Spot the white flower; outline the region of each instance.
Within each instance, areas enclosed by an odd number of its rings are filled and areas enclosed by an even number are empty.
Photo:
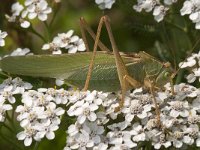
[[[97,118],[96,114],[93,112],[98,109],[98,105],[94,104],[90,104],[87,102],[85,103],[80,107],[76,110],[75,115],[78,116],[77,121],[81,124],[83,124],[85,122],[86,118],[91,121],[95,121]]]
[[[168,8],[162,5],[158,5],[160,6],[156,6],[154,9],[153,14],[156,21],[159,22],[163,20],[165,15],[166,15],[166,10],[167,12]]]
[[[0,29],[0,45],[1,47],[5,46],[5,42],[4,38],[7,36],[7,32],[2,32]]]
[[[34,5],[32,5],[27,8],[28,14],[29,12],[28,17],[29,19],[33,19],[37,17],[38,15],[39,20],[44,21],[46,21],[48,16],[47,15],[52,12],[52,10],[49,6],[48,8],[48,3],[46,1],[42,0],[43,1],[39,1]]]
[[[112,130],[113,131],[111,131],[107,133],[107,137],[109,140],[109,144],[116,145],[112,148],[114,149],[118,149],[117,148],[119,149],[123,147],[124,148],[132,148],[137,146],[137,144],[131,140],[131,132],[125,130],[128,124],[125,122],[120,122],[122,123],[112,124],[114,125],[109,125],[108,128]]]
[[[30,54],[30,49],[28,48],[23,48],[25,49],[19,48],[17,48],[17,49],[13,51],[10,55],[11,56],[23,56],[29,54]]]
[[[95,3],[98,4],[99,8],[102,9],[111,9],[113,4],[115,3],[115,0],[95,0]]]
[[[4,116],[6,111],[11,110],[12,110],[12,106],[9,104],[5,104],[6,100],[4,98],[0,97],[0,122],[4,122],[5,118],[5,116]]]
[[[82,125],[80,125],[77,121],[76,123],[69,126],[67,132],[71,137],[74,136],[78,133],[79,133],[82,127]]]
[[[77,53],[75,52],[80,51],[81,52],[86,50],[85,44],[84,43],[82,39],[79,39],[72,44],[67,47],[65,47],[69,49],[68,52],[69,53]]]
[[[186,1],[185,1],[183,6],[181,10],[180,11],[182,16],[187,14],[187,16],[188,14],[191,21],[192,19],[192,22],[196,24],[195,27],[196,29],[200,29],[200,10],[199,12],[200,6],[200,2],[197,0],[188,0]]]
[[[24,138],[17,138],[23,140],[26,138],[24,134],[28,136],[27,139],[30,142],[25,142],[25,145],[29,146],[31,143],[33,138],[37,141],[39,141],[45,137],[45,135],[47,139],[51,140],[55,138],[55,134],[54,131],[56,131],[59,127],[60,121],[61,123],[60,117],[66,112],[61,107],[57,107],[55,103],[55,97],[53,97],[55,93],[54,92],[58,92],[56,90],[52,93],[52,89],[41,88],[37,90],[39,91],[31,90],[25,91],[22,95],[22,103],[25,105],[21,105],[17,106],[16,111],[18,113],[17,120],[20,121],[21,128],[22,127],[26,130],[18,134],[22,134]],[[30,135],[24,132],[32,132],[30,131],[35,131]]]
[[[59,39],[57,40],[60,40],[60,47],[63,48],[69,45],[70,42],[73,42],[79,39],[78,38],[77,36],[72,36],[74,31],[72,30],[70,30],[66,33],[60,33],[59,32],[58,37],[55,37]]]
[[[79,51],[81,52],[86,50],[85,44],[84,44],[83,40],[78,37],[79,36],[73,35],[74,30],[70,30],[66,33],[59,33],[55,38],[54,36],[53,41],[47,44],[44,44],[42,48],[44,50],[48,50],[52,51],[52,54],[62,54],[62,50],[64,49],[68,50],[68,53],[77,53],[75,52]]]
[[[24,145],[26,146],[30,146],[32,142],[33,138],[36,133],[36,130],[31,126],[27,126],[24,131],[22,131],[19,133],[17,135],[18,140],[24,140]],[[40,141],[40,139],[36,140],[39,141]]]
[[[21,12],[24,8],[23,5],[22,5],[18,2],[14,2],[16,3],[13,3],[11,7],[11,11],[12,15],[11,16],[7,15],[6,14],[6,18],[7,18],[9,22],[15,22],[18,15],[19,17]]]
[[[149,12],[153,10],[153,9],[157,4],[158,3],[157,0],[137,0],[138,4],[133,6],[133,7],[136,11],[141,12],[143,9],[147,12]]]
[[[162,132],[158,130],[154,129],[153,132],[154,130],[154,135],[152,141],[153,139],[152,144],[152,146],[153,144],[155,149],[160,149],[162,145],[166,148],[170,147],[171,145],[171,141],[168,141],[166,138],[166,137],[165,133]]]
[[[38,131],[35,136],[36,139],[40,139],[44,138],[45,135],[47,138],[47,139],[51,140],[55,138],[55,134],[54,131],[55,131],[60,127],[56,124],[51,123],[48,119],[48,121],[44,121],[43,123],[36,124],[34,127],[38,129]]]
[[[0,94],[1,99],[3,99],[7,100],[12,104],[16,102],[16,101],[15,97],[14,97],[12,92],[11,91],[4,91],[0,93],[1,95]]]
[[[56,84],[57,86],[61,86],[66,82],[62,79],[56,79]]]
[[[137,142],[141,141],[145,141],[146,140],[146,136],[144,132],[143,127],[138,123],[134,123],[132,127],[132,130],[130,132],[131,135],[134,135],[132,139],[133,139],[133,141]]]
[[[189,106],[188,107],[188,103],[186,100],[185,102],[181,101],[171,101],[173,102],[168,102],[169,105],[170,103],[171,109],[170,116],[173,117],[177,118],[179,115],[183,117],[188,117],[189,115],[189,111],[187,110]]]
[[[30,27],[31,23],[28,21],[24,19],[20,18],[19,23],[20,21],[20,26],[24,28],[26,28]]]
[[[23,5],[22,5],[18,2],[14,2],[16,3],[12,4],[11,9],[12,15],[15,16],[19,16],[21,12],[24,8]]]
[[[101,141],[101,137],[100,137],[104,132],[104,128],[103,126],[99,126],[94,122],[95,123],[91,122],[92,123],[88,122],[85,122],[83,125],[83,130],[87,132],[90,136],[90,137],[95,144],[99,144]]]
[[[50,52],[51,50],[53,54],[62,54],[62,52],[60,48],[60,40],[58,38],[54,38],[52,42],[47,44],[44,44],[42,48],[42,50],[48,50],[49,48]]]
[[[172,5],[172,4],[177,2],[179,0],[164,0],[164,3],[167,5]]]
[[[142,105],[139,100],[132,100],[130,106],[126,107],[127,108],[122,109],[122,112],[126,114],[125,119],[127,120],[125,121],[131,122],[136,115],[138,118],[142,119],[148,116],[148,114],[147,114],[151,109],[151,105]]]
[[[29,27],[31,23],[26,19],[25,18],[28,12],[25,10],[23,9],[25,9],[23,5],[22,5],[18,2],[14,3],[11,7],[11,9],[12,15],[10,16],[6,14],[7,15],[5,15],[9,22],[19,22],[21,27],[26,28],[28,28]]]
[[[82,133],[76,135],[74,141],[75,139],[75,142],[70,144],[70,148],[73,149],[81,149],[85,150],[94,146],[94,142],[91,140],[89,134],[85,131],[83,130],[81,131]]]
[[[172,139],[173,145],[176,149],[177,148],[181,148],[183,145],[184,131],[182,130],[184,130],[182,126],[178,127],[180,128],[174,127],[172,130],[172,137],[173,141]]]

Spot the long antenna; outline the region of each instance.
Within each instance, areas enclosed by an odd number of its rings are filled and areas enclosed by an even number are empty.
[[[182,62],[186,61],[186,60],[191,54],[199,43],[200,41],[200,37],[195,43],[193,47],[189,50],[189,52],[187,56]],[[176,72],[172,74],[172,80],[174,78],[181,68],[181,66],[184,64],[182,64]]]

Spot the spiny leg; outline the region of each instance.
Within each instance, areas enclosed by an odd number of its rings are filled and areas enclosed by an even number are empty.
[[[115,61],[117,69],[118,75],[120,82],[122,93],[122,95],[119,107],[121,108],[117,108],[118,110],[122,108],[124,104],[125,94],[125,93],[128,89],[130,85],[128,83],[124,78],[124,77],[129,76],[128,71],[123,61],[116,44],[113,36],[112,31],[110,24],[109,19],[106,15],[105,17],[104,15],[103,20],[105,23],[105,24],[109,37],[112,47],[115,58]],[[132,79],[134,82],[133,86],[135,87],[139,85],[139,82],[135,80],[132,77]]]
[[[98,28],[97,30],[97,34],[94,45],[92,57],[89,65],[88,73],[86,79],[85,85],[83,89],[83,91],[87,91],[87,90],[89,86],[89,84],[91,77],[94,64],[95,56],[96,56],[97,48],[99,40],[102,27],[103,23],[103,19],[101,18],[99,22]]]
[[[81,32],[81,33],[84,43],[86,47],[86,51],[90,52],[88,51],[90,51],[89,47],[86,36],[84,28],[84,26],[81,20],[82,20],[80,17],[80,23],[79,21]]]
[[[154,98],[152,99],[155,107],[155,110],[157,118],[157,126],[160,127],[161,126],[160,117],[160,113],[159,106],[158,106],[155,94],[155,91],[153,83],[149,80],[149,84],[150,84],[149,88],[152,96]]]
[[[137,88],[141,86],[139,82],[138,82],[130,76],[129,75],[125,75],[123,78],[123,85],[124,83],[123,87],[126,87],[126,84],[130,84],[132,87]],[[124,88],[122,88],[121,100],[118,107],[115,109],[115,112],[121,111],[120,110],[123,106],[124,105],[125,97],[126,89]]]
[[[125,93],[130,85],[124,80],[124,76],[129,76],[127,69],[123,61],[121,55],[120,57],[119,51],[116,45],[112,32],[109,21],[107,16],[103,16],[100,20],[99,25],[97,30],[97,34],[94,46],[92,59],[91,60],[90,64],[86,81],[85,85],[84,90],[87,90],[89,85],[89,83],[91,76],[94,63],[95,56],[96,54],[97,48],[99,41],[99,36],[100,38],[101,29],[104,22],[109,36],[109,37],[112,47],[115,58],[116,67],[117,67],[118,76],[119,78],[122,91],[122,97],[120,103],[121,107],[122,107],[124,103]],[[132,79],[134,81],[135,85],[133,84],[135,88],[139,83],[136,80]]]
[[[83,17],[81,17],[80,20],[80,24],[81,32],[83,39],[84,42],[86,46],[87,51],[89,51],[89,47],[86,36],[85,31],[86,30],[90,35],[93,39],[94,41],[96,40],[96,36],[92,29],[91,28],[87,23]],[[98,45],[102,51],[112,52],[99,40],[98,43]]]
[[[144,69],[144,70],[146,74],[146,78],[144,80],[144,86],[150,89],[151,94],[153,98],[152,100],[154,104],[155,108],[156,115],[157,117],[157,122],[159,128],[161,124],[160,121],[160,111],[158,106],[157,101],[155,97],[156,97],[155,94],[155,86],[153,85],[153,81],[150,79],[151,75],[148,75],[148,74],[145,68]]]
[[[173,73],[170,78],[170,83],[172,95],[175,95],[174,84],[173,80],[176,74],[174,73]]]
[[[157,126],[160,127],[161,126],[160,117],[160,111],[158,106],[157,101],[155,97],[155,91],[153,87],[151,87],[150,90],[153,97],[153,102],[155,106],[155,109],[157,117]]]

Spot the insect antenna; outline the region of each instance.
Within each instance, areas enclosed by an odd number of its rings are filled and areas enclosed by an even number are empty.
[[[182,65],[183,65],[182,63],[180,67],[179,65],[179,68],[177,70],[175,69],[170,78],[170,83],[172,90],[172,91],[173,96],[175,92],[174,91],[174,85],[173,80],[180,70]],[[183,62],[186,61],[186,60],[191,54],[199,43],[200,41],[200,37],[195,43],[193,47],[189,50],[189,52],[187,56],[183,61]]]
[[[187,57],[185,57],[185,58],[182,62],[186,61],[188,57],[189,57],[196,47],[200,42],[200,37],[195,43],[193,47],[189,50]],[[177,75],[181,68],[181,66],[184,64],[181,64],[177,70],[176,69],[174,73],[173,73],[171,77],[173,78]]]

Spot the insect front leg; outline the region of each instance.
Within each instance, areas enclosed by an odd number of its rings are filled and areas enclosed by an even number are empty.
[[[83,89],[83,91],[87,91],[88,87],[89,87],[89,83],[91,78],[92,72],[94,66],[94,62],[97,50],[97,47],[100,41],[99,39],[100,37],[101,31],[103,24],[104,20],[103,17],[102,17],[99,22],[99,25],[98,26],[96,38],[95,37],[95,35],[89,26],[86,26],[86,29],[90,29],[88,30],[92,37],[94,37],[95,39],[95,43],[94,44],[92,57],[89,65],[88,73],[86,79],[85,85]],[[102,43],[99,45],[102,50],[105,47]],[[82,23],[87,23],[85,22],[84,21],[82,17],[81,22],[84,22]],[[84,29],[82,29],[82,32],[84,32]],[[82,35],[85,36],[85,33]],[[86,36],[85,39],[86,41]],[[87,45],[87,42],[86,43]]]

